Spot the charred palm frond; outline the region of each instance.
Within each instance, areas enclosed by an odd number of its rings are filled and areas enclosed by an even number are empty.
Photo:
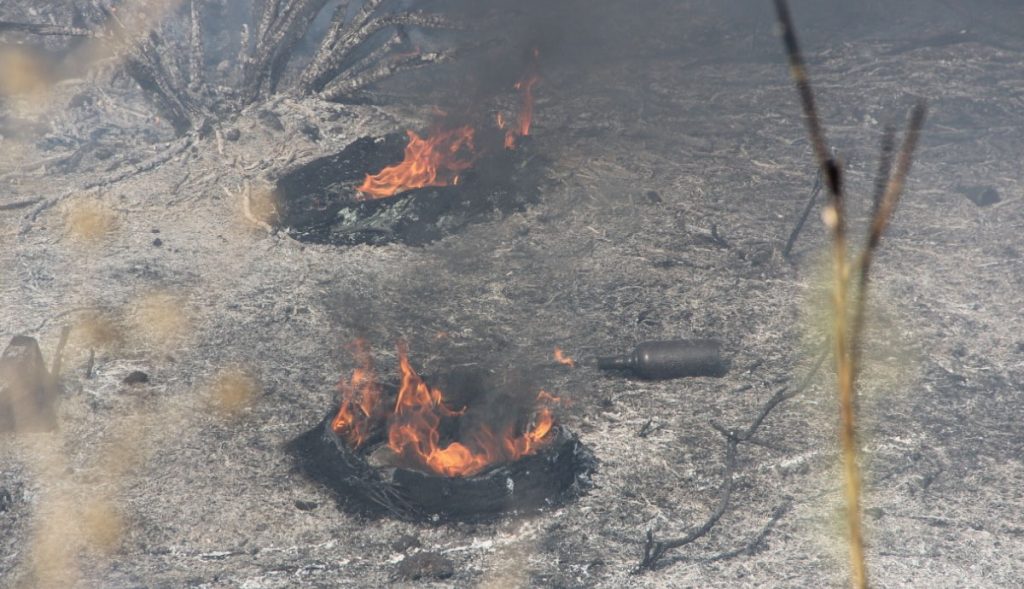
[[[326,100],[339,101],[349,97],[370,85],[400,72],[446,62],[452,60],[455,55],[455,50],[442,52],[422,53],[394,57],[387,60],[381,60],[363,70],[352,75],[339,78],[327,86],[319,95]]]
[[[455,24],[441,15],[412,12],[389,13],[382,10],[385,0],[366,0],[360,10],[350,19],[346,20],[347,2],[343,2],[336,10],[329,29],[309,64],[299,78],[297,90],[304,95],[322,92],[331,83],[337,81],[347,73],[358,50],[371,42],[376,33],[390,27],[449,28],[454,28]],[[395,67],[393,73],[401,70]]]
[[[202,72],[203,54],[201,20],[201,0],[191,0],[189,15],[190,46],[187,67],[182,62],[180,51],[164,39],[159,22],[150,28],[145,19],[138,15],[128,15],[124,18],[113,12],[105,9],[109,31],[108,40],[114,53],[122,58],[125,70],[146,94],[158,111],[172,126],[179,136],[201,126],[209,116],[209,110],[198,97],[202,89]]]
[[[0,33],[8,31],[13,31],[44,36],[96,37],[97,33],[85,28],[70,26],[62,26],[53,24],[0,21]]]
[[[314,21],[328,7],[328,0],[254,0],[250,25],[244,25],[241,36],[243,46],[238,58],[242,79],[230,102],[240,107],[263,101],[280,92],[282,79],[295,79],[294,91],[302,95],[318,95],[327,100],[343,100],[368,86],[403,71],[449,61],[457,54],[452,50],[426,52],[410,46],[406,28],[456,28],[454,23],[442,15],[396,8],[387,0],[341,0],[334,8],[332,19],[306,66],[292,76],[285,76],[299,44],[310,39]],[[30,34],[99,37],[121,61],[125,70],[180,136],[198,128],[211,119],[215,104],[225,102],[205,82],[204,14],[206,0],[180,0],[176,2],[143,2],[124,6],[120,13],[95,0],[86,6],[92,18],[79,17],[75,20],[103,23],[97,27],[0,22],[0,31],[18,31]]]
[[[251,33],[252,38],[250,52],[244,59],[242,66],[243,74],[242,100],[246,103],[251,103],[275,93],[282,74],[297,44],[307,35],[314,20],[326,4],[326,0],[263,0],[255,3],[253,17],[254,27]],[[338,10],[347,10],[348,1],[343,1]]]

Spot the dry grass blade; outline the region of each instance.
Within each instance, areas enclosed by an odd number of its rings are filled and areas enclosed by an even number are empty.
[[[912,163],[912,158],[926,115],[926,107],[924,102],[919,102],[912,110],[907,132],[896,165],[894,172],[888,181],[876,208],[873,218],[867,243],[862,256],[866,256],[869,264],[872,251],[877,248],[882,235],[887,227],[897,206]],[[862,257],[861,267],[862,273],[867,271]]]
[[[857,263],[858,285],[851,330],[853,375],[854,380],[859,370],[860,358],[860,344],[864,325],[869,273],[873,260],[874,252],[879,246],[882,236],[896,210],[912,162],[912,158],[926,114],[926,105],[922,102],[916,105],[912,111],[903,144],[900,151],[895,170],[891,170],[892,131],[888,129],[883,144],[883,149],[876,189],[871,224],[866,242]]]
[[[895,130],[891,125],[886,125],[883,132],[879,162],[879,167],[876,174],[872,203],[871,217],[873,218],[878,210],[885,192],[891,172]]]
[[[833,340],[840,411],[840,435],[852,586],[863,589],[869,585],[864,551],[861,512],[861,475],[859,465],[855,408],[855,385],[858,371],[868,277],[873,255],[898,203],[925,116],[925,106],[919,103],[913,110],[908,129],[895,169],[891,171],[892,132],[887,129],[883,139],[882,153],[872,208],[872,221],[865,246],[854,269],[858,275],[858,287],[854,296],[852,317],[849,311],[851,269],[847,256],[846,222],[843,203],[841,168],[828,154],[823,128],[817,115],[812,91],[794,31],[787,3],[783,0],[776,0],[775,4],[790,65],[790,71],[798,90],[815,155],[825,177],[830,194],[830,203],[822,215],[832,234],[833,298]]]
[[[841,170],[839,165],[828,154],[824,132],[817,114],[813,94],[795,34],[787,3],[783,0],[776,0],[775,4],[790,65],[790,72],[799,93],[810,138],[830,196],[829,204],[823,212],[823,217],[832,234],[833,297],[833,342],[839,386],[840,426],[849,557],[851,569],[851,582],[854,587],[867,587],[867,571],[863,548],[863,538],[861,526],[860,491],[861,484],[857,453],[856,432],[849,347],[849,334],[846,320],[848,271]]]
[[[805,64],[799,47],[787,2],[783,0],[775,0],[775,6],[790,67],[790,73],[796,85],[815,156],[825,178],[827,186],[832,194],[838,193],[839,180],[838,167],[830,156],[825,135],[819,119]]]

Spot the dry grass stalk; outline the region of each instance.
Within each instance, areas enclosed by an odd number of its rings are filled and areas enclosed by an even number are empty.
[[[869,585],[864,549],[861,510],[861,480],[855,411],[856,379],[860,366],[860,348],[864,323],[868,277],[874,253],[899,201],[925,115],[925,105],[919,104],[914,108],[896,168],[890,176],[891,137],[888,131],[885,136],[877,186],[885,186],[873,203],[873,216],[866,244],[853,269],[857,273],[858,287],[852,299],[854,309],[851,314],[849,305],[851,301],[850,290],[851,266],[849,262],[841,166],[829,154],[823,128],[818,117],[811,88],[785,0],[776,0],[775,4],[790,65],[791,74],[798,89],[811,142],[829,193],[829,203],[822,215],[832,234],[833,298],[833,341],[840,412],[840,439],[842,454],[848,544],[852,586],[863,589]]]

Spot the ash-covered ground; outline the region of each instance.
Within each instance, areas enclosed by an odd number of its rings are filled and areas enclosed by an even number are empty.
[[[678,537],[703,524],[719,503],[727,442],[712,425],[746,428],[778,387],[794,386],[811,367],[824,341],[827,322],[827,238],[816,209],[787,261],[780,253],[813,185],[816,170],[768,7],[715,18],[671,2],[649,2],[658,24],[642,11],[604,8],[617,36],[640,41],[589,55],[568,51],[543,63],[531,148],[550,158],[540,202],[521,213],[480,222],[426,247],[305,245],[251,220],[269,179],[298,164],[339,150],[360,137],[423,127],[439,91],[419,92],[417,75],[394,80],[380,104],[348,106],[286,97],[249,109],[204,138],[174,143],[124,85],[99,94],[88,77],[57,83],[37,109],[6,100],[4,152],[0,201],[0,336],[35,335],[49,361],[63,325],[73,326],[65,356],[59,432],[0,436],[0,585],[14,587],[362,587],[366,586],[643,587],[841,586],[847,583],[834,383],[828,361],[805,392],[772,410],[752,443],[740,444],[729,507],[706,536],[666,555],[655,569],[635,575],[648,529],[658,538]],[[946,2],[925,17],[912,9],[845,30],[824,14],[797,18],[828,136],[847,165],[855,236],[864,228],[883,124],[902,125],[909,105],[925,97],[931,109],[905,195],[875,264],[860,397],[868,567],[876,587],[1013,587],[1024,581],[1024,339],[1020,314],[1024,281],[1024,193],[1019,155],[1024,148],[1022,44],[994,30],[1013,21],[978,17],[966,30]],[[427,373],[468,365],[566,397],[559,418],[595,452],[601,465],[591,493],[557,510],[485,524],[418,524],[356,517],[336,508],[331,493],[300,475],[283,445],[321,420],[353,363],[344,346],[359,336],[371,342],[382,370],[394,370],[396,340],[408,339],[413,363]],[[733,364],[726,378],[647,382],[551,362],[556,345],[578,360],[630,349],[639,340],[681,337],[720,337]],[[70,147],[57,139],[103,123],[106,152]],[[993,188],[999,201],[982,207],[964,195]],[[457,83],[457,68],[423,76]],[[124,384],[133,370],[147,373],[148,383]],[[1021,15],[993,0],[991,14]]]

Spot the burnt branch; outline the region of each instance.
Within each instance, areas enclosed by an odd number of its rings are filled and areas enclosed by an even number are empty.
[[[243,101],[249,103],[267,97],[275,92],[288,62],[297,43],[305,37],[316,17],[326,4],[326,0],[265,0],[254,7],[256,19],[253,46],[243,65]],[[338,9],[343,11],[345,3]]]
[[[204,82],[203,69],[205,58],[205,52],[203,42],[203,29],[202,0],[190,0],[190,40],[189,63],[189,88],[194,92],[200,90]]]
[[[148,93],[158,110],[168,121],[180,137],[192,129],[202,113],[202,108],[194,102],[186,89],[182,87],[179,76],[175,75],[174,70],[166,65],[162,57],[164,45],[163,40],[157,32],[153,31],[143,40],[136,44],[136,50],[125,59],[125,70],[144,91]]]
[[[180,52],[166,44],[157,26],[149,30],[147,26],[142,34],[136,32],[138,23],[123,20],[119,15],[100,5],[96,5],[106,16],[114,53],[122,58],[124,70],[140,87],[159,112],[171,125],[178,136],[184,135],[198,126],[208,115],[207,109],[194,98],[183,78]]]
[[[101,2],[88,4],[102,23],[95,32],[86,28],[0,21],[0,32],[9,30],[38,34],[90,36],[106,39],[112,54],[121,60],[126,73],[140,86],[147,98],[180,136],[208,125],[212,115],[225,103],[205,86],[204,13],[208,0],[161,4],[160,10],[115,11]],[[455,57],[455,51],[419,52],[401,48],[409,44],[404,28],[458,28],[444,15],[394,9],[396,3],[385,0],[362,0],[354,15],[348,18],[351,0],[334,1],[332,21],[308,65],[296,77],[296,91],[306,95],[320,94],[331,100],[341,100],[374,83],[403,71],[447,61]],[[328,5],[328,0],[253,0],[251,22],[243,26],[238,61],[242,80],[233,101],[237,107],[265,100],[277,93],[296,48],[309,36],[313,23]],[[390,28],[395,32],[388,38],[379,34]]]
[[[764,547],[766,539],[777,524],[792,506],[792,502],[787,499],[774,510],[770,519],[761,531],[744,546],[709,557],[704,561],[709,562],[713,562],[732,559],[739,556],[755,554]]]
[[[368,42],[376,33],[389,27],[457,28],[456,24],[440,15],[411,12],[374,16],[373,12],[381,2],[366,2],[360,12],[347,23],[341,18],[336,18],[314,57],[301,76],[298,83],[298,92],[306,94],[321,92],[334,80],[345,73],[346,69],[345,65],[352,57],[358,48]]]
[[[784,387],[776,391],[765,404],[747,428],[740,430],[731,430],[712,422],[710,426],[722,434],[726,441],[723,480],[720,486],[716,506],[702,524],[694,528],[683,537],[656,541],[652,529],[647,532],[642,558],[635,572],[641,572],[656,568],[667,552],[690,544],[704,536],[711,531],[728,509],[734,487],[734,478],[737,468],[738,451],[741,444],[753,442],[753,438],[769,414],[783,402],[800,394],[807,389],[828,355],[828,346],[824,346],[808,372],[795,388]]]
[[[810,195],[799,219],[791,232],[786,244],[782,252],[782,256],[788,259],[800,233],[816,203],[822,188],[821,173],[820,168],[815,177],[815,181]]]
[[[403,28],[399,27],[391,37],[353,64],[348,71],[361,73],[380,63],[383,59],[396,49],[409,41],[408,36]]]
[[[354,76],[341,78],[327,86],[320,95],[326,100],[333,101],[339,101],[372,84],[401,72],[449,61],[456,55],[454,51],[412,55],[382,62]]]
[[[87,29],[76,27],[69,27],[57,25],[37,23],[28,23],[4,21],[0,21],[0,33],[10,31],[21,32],[29,34],[45,36],[97,37],[101,36],[97,33]]]

